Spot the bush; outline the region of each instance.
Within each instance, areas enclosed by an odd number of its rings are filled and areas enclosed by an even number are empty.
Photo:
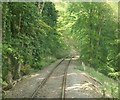
[[[118,80],[120,77],[120,72],[112,72],[114,73],[109,73],[108,76],[112,77],[114,79]]]
[[[31,66],[27,64],[23,65],[25,66],[22,66],[21,70],[21,74],[24,75],[30,74],[31,72]]]

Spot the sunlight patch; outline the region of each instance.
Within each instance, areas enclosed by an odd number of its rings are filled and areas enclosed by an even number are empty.
[[[40,75],[38,74],[35,74],[33,75],[30,76],[33,77]]]
[[[94,90],[93,87],[97,88],[95,87],[98,87],[89,82],[85,83],[77,84],[72,85],[74,86],[68,87],[65,89],[69,91],[70,90],[81,90],[79,89],[88,90]]]

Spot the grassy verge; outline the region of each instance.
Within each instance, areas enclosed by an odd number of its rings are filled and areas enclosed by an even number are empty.
[[[91,76],[95,78],[103,84],[101,88],[101,91],[105,91],[105,94],[108,95],[113,98],[118,98],[119,97],[118,94],[118,82],[114,80],[113,79],[108,77],[97,71],[95,69],[91,67],[85,66],[77,66],[78,69],[87,73]]]

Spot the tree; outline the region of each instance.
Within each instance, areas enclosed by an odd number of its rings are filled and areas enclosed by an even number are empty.
[[[3,23],[2,21],[3,27],[3,53],[3,77],[3,81],[5,81],[8,83],[8,87],[11,88],[12,86],[12,81],[20,78],[22,74],[23,75],[28,74],[28,70],[26,73],[25,71],[26,69],[31,70],[31,68],[38,69],[40,69],[45,65],[41,63],[46,60],[49,56],[53,57],[57,57],[57,52],[61,50],[60,48],[62,47],[60,39],[59,40],[60,36],[57,33],[56,29],[55,28],[57,21],[57,11],[56,11],[53,3],[27,3],[28,2],[22,3],[9,2],[7,3],[3,3]],[[50,17],[50,13],[54,14]]]
[[[69,15],[67,16],[71,16],[71,20],[73,20],[75,19],[73,26],[72,24],[72,29],[71,31],[75,38],[75,40],[77,36],[78,45],[80,54],[80,59],[82,59],[85,63],[89,63],[91,67],[93,67],[97,69],[107,75],[111,72],[115,72],[117,68],[116,63],[117,47],[115,42],[117,37],[116,38],[117,30],[117,24],[116,17],[114,14],[113,10],[109,4],[105,3],[99,3],[91,2],[87,3],[83,2],[84,3],[70,3],[68,9]]]

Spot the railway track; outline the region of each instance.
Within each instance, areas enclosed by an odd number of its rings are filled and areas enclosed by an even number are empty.
[[[47,82],[48,80],[52,75],[55,71],[55,69],[56,69],[60,66],[62,62],[66,60],[66,58],[65,58],[61,60],[52,70],[43,80],[38,86],[37,88],[33,93],[31,97],[31,98],[35,98],[39,90],[40,91],[42,88],[43,86],[44,88],[44,86]],[[62,83],[60,96],[61,100],[65,100],[65,94],[66,82],[67,74],[67,70],[72,59],[73,58],[70,58],[67,65],[65,67],[62,79]],[[68,59],[68,58],[67,57],[67,59]]]
[[[67,75],[67,71],[69,66],[72,59],[71,57],[66,68],[65,69],[63,79],[62,90],[61,95],[61,99],[64,100],[65,100],[65,94],[66,90],[65,92],[66,85]]]

